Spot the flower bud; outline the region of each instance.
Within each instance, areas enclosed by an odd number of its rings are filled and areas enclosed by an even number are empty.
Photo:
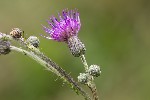
[[[4,54],[2,55],[4,55],[8,54],[11,50],[10,49],[10,42],[9,41],[1,40],[0,41],[0,55]]]
[[[40,42],[38,38],[35,36],[31,36],[27,39],[27,43],[29,43],[35,47],[37,47],[35,48],[39,47]]]
[[[81,84],[86,84],[88,81],[88,75],[85,73],[80,73],[80,75],[76,78],[78,78],[78,82],[83,83]]]
[[[79,40],[77,36],[73,36],[69,38],[68,39],[67,43],[70,50],[73,56],[78,57],[86,53],[85,52],[86,49],[83,43]]]
[[[23,31],[21,29],[17,28],[13,28],[11,32],[10,31],[10,35],[14,38],[21,38],[23,33]]]
[[[97,65],[91,65],[88,70],[88,73],[93,76],[96,77],[100,76],[101,72],[100,67]]]

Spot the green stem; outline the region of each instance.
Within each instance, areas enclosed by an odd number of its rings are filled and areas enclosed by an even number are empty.
[[[92,93],[93,97],[94,100],[99,100],[98,93],[97,95],[97,90],[96,86],[94,82],[94,79],[92,75],[89,75],[89,83],[88,81],[87,85],[90,89]],[[88,68],[89,68],[86,60],[84,55],[81,55],[80,57],[85,69],[85,72],[88,73]]]
[[[70,75],[69,75],[60,67],[54,62],[50,60],[50,59],[41,53],[42,55],[43,56],[39,55],[41,56],[35,54],[34,52],[29,52],[25,50],[14,46],[10,46],[10,48],[11,50],[23,53],[23,54],[28,56],[39,63],[43,66],[48,70],[52,71],[53,72],[57,75],[59,76],[65,81],[69,84],[70,84],[73,89],[77,92],[78,92],[84,96],[85,100],[91,100],[88,94],[74,81],[73,78],[72,79]]]
[[[54,72],[56,75],[60,76],[60,75],[57,70],[55,70],[52,66],[48,67],[46,62],[41,59],[36,55],[32,52],[29,52],[25,50],[14,46],[10,46],[10,48],[11,50],[19,52],[24,54],[25,55],[29,56],[31,58],[43,66],[48,70]]]
[[[97,89],[95,83],[93,81],[88,84],[87,85],[90,89],[92,93],[94,100],[99,100],[98,94],[97,93]]]
[[[85,72],[88,72],[88,64],[87,63],[84,55],[81,55],[80,57],[85,69]]]

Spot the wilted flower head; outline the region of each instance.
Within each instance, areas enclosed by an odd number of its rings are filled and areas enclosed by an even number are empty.
[[[52,27],[50,28],[43,26],[46,33],[47,33],[51,36],[49,37],[47,37],[47,38],[55,40],[61,42],[66,42],[68,39],[69,38],[72,36],[77,36],[78,32],[80,29],[81,25],[80,21],[79,14],[76,9],[74,10],[70,10],[66,9],[62,11],[62,15],[58,14],[59,18],[59,20],[55,17],[54,16],[49,19],[51,20],[48,20],[48,24]]]

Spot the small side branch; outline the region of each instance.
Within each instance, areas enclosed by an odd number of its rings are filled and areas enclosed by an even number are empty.
[[[88,73],[89,68],[84,55],[81,55],[80,57],[85,69],[85,71],[88,76],[88,83],[86,84],[89,89],[91,90],[93,97],[94,100],[99,100],[98,93],[97,95],[97,90],[96,86],[94,82],[94,77]]]
[[[88,64],[87,63],[84,55],[81,55],[80,57],[83,64],[86,72],[88,72]]]

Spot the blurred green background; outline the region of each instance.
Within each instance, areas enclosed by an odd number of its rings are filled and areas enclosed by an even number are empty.
[[[41,51],[43,52],[62,67],[76,79],[79,73],[84,70],[79,58],[74,58],[70,53],[65,43],[60,43],[42,38],[38,34],[46,34],[42,29],[41,24],[47,26],[46,20],[52,15],[57,16],[57,12],[61,12],[63,9],[67,8],[72,9],[77,8],[80,13],[80,17],[82,25],[81,29],[79,33],[79,37],[87,47],[86,56],[89,65],[94,64],[101,65],[102,72],[101,76],[95,80],[99,94],[101,100],[150,100],[150,57],[150,0],[88,0],[73,0],[75,1],[67,0],[0,0],[0,31],[5,33],[9,33],[12,28],[18,27],[25,31],[25,38],[31,35],[35,35],[39,37],[41,42],[40,47]],[[59,79],[56,81],[58,77],[50,72],[47,71],[41,66],[34,61],[27,57],[19,53],[12,52],[8,55],[4,56],[0,56],[0,100],[84,100],[81,96],[76,95],[67,85],[63,85],[63,81]],[[86,88],[87,92],[89,90]]]

